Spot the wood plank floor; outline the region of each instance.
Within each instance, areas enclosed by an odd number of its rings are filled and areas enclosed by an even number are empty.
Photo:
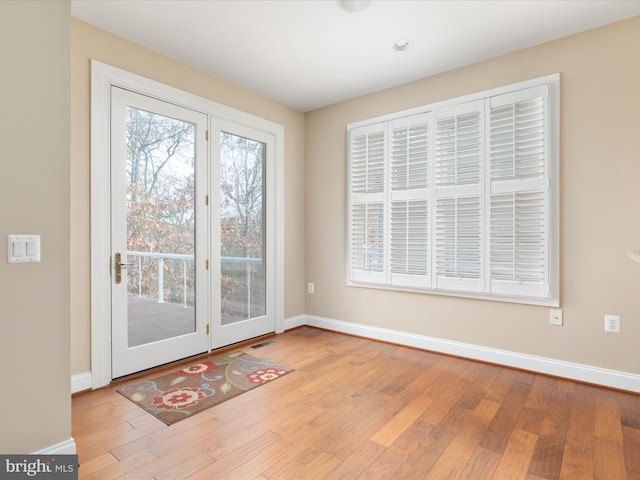
[[[244,346],[243,351],[293,367],[296,371],[169,427],[115,392],[123,382],[95,391],[73,396],[73,437],[78,445],[80,479],[271,479],[573,479],[640,479],[640,396],[544,376],[329,332],[303,326],[273,338],[276,342],[255,350]]]

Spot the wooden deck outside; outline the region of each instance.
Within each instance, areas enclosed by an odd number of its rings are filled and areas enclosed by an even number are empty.
[[[158,303],[157,299],[148,297],[141,297],[131,294],[128,298],[128,341],[129,348],[194,332],[195,326],[195,308],[169,302]],[[227,325],[245,319],[242,317],[223,315],[222,325]]]
[[[132,347],[190,333],[195,332],[195,308],[169,302],[158,303],[156,299],[147,297],[139,297],[135,295],[128,298],[128,331],[129,347]]]

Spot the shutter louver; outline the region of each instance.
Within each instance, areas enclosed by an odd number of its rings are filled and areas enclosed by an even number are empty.
[[[355,136],[352,145],[351,189],[353,193],[373,193],[382,192],[384,188],[384,180],[385,138],[384,131],[376,131]]]
[[[531,178],[541,176],[544,172],[544,113],[542,99],[537,98],[529,100],[500,106],[491,109],[491,180],[503,180]]]
[[[366,203],[353,205],[351,217],[351,264],[352,270],[364,272],[383,272],[384,268],[384,205],[380,202]]]
[[[481,152],[480,148],[481,138],[480,115],[478,111],[458,115],[438,120],[437,129],[437,142],[436,151],[437,159],[436,174],[437,186],[443,186],[473,184],[478,184],[480,177],[480,162]]]
[[[437,260],[437,276],[456,278],[479,279],[481,275],[481,214],[479,197],[455,197],[438,199],[436,220],[437,238],[436,256]]]
[[[543,282],[545,270],[544,241],[544,195],[540,192],[517,192],[511,194],[493,195],[491,201],[491,279],[524,282]]]
[[[426,201],[399,201],[392,202],[391,211],[391,273],[426,276],[428,272],[428,214]]]
[[[428,123],[421,124],[397,128],[393,129],[391,135],[391,154],[392,170],[391,187],[395,191],[419,188],[426,188],[428,179]]]

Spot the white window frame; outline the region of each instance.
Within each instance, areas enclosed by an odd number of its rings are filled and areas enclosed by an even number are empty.
[[[554,74],[357,122],[347,124],[347,156],[348,160],[347,203],[347,285],[352,286],[424,293],[536,305],[559,306],[559,120],[560,73]],[[491,265],[491,221],[492,217],[490,201],[498,202],[497,195],[504,189],[511,189],[515,198],[521,190],[526,192],[529,184],[540,190],[536,192],[542,232],[541,263],[538,267],[540,281],[512,279],[511,284],[492,278]],[[534,180],[524,179],[501,181],[491,178],[491,116],[492,100],[516,97],[536,90],[541,92],[543,117],[541,140],[544,152],[544,173]],[[475,278],[437,277],[436,232],[437,227],[436,208],[439,197],[464,198],[479,194],[480,227],[477,234],[481,263],[479,272],[474,272]],[[436,122],[442,115],[466,111],[471,107],[479,109],[481,137],[478,148],[481,153],[479,181],[474,187],[463,184],[436,187]],[[424,277],[393,274],[391,263],[391,207],[394,199],[409,200],[423,200],[428,203],[428,271]],[[427,121],[429,125],[428,168],[428,191],[395,192],[392,188],[391,159],[391,132],[395,125],[403,125],[411,122],[411,117]],[[383,267],[374,272],[362,271],[354,268],[354,258],[358,259],[357,242],[352,241],[353,230],[362,229],[359,218],[352,218],[353,207],[370,201],[384,203],[384,254]],[[361,140],[363,132],[383,131],[385,135],[384,154],[384,191],[372,193],[352,192],[352,171],[353,143],[358,135]]]

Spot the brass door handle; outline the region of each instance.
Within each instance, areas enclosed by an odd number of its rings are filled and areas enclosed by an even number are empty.
[[[116,252],[115,257],[115,283],[119,285],[122,281],[122,269],[128,267],[126,266],[135,265],[132,263],[125,263],[121,262],[121,254]]]

